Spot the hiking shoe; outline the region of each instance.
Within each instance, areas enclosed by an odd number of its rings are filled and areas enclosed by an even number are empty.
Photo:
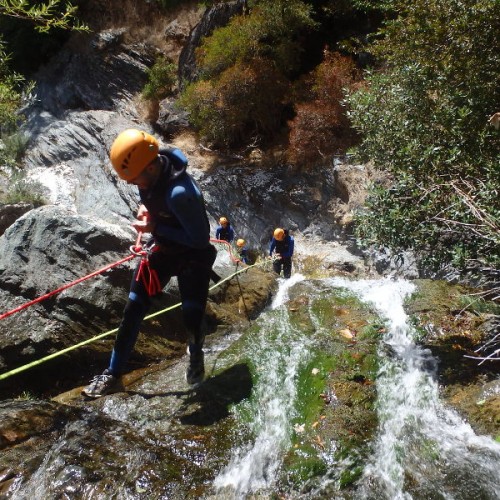
[[[82,394],[90,398],[98,398],[107,394],[111,392],[116,386],[118,382],[118,378],[114,376],[107,369],[100,375],[96,375],[91,381],[89,385],[82,390]]]
[[[190,354],[188,366],[186,370],[186,380],[189,385],[196,385],[202,382],[204,378],[205,373],[204,364],[204,354],[202,350]]]

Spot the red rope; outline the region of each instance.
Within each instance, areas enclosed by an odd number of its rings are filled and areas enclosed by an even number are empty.
[[[0,320],[4,319],[33,305],[49,298],[67,289],[88,279],[98,275],[114,267],[133,259],[136,255],[132,254],[116,262],[106,266],[90,274],[80,278],[46,294],[4,313],[0,315]],[[141,278],[147,291],[150,296],[157,294],[161,291],[161,285],[156,271],[150,268],[148,258],[143,256],[140,265],[136,279],[137,281]],[[210,239],[211,242],[219,243],[227,245],[229,254],[232,261],[237,263],[242,261],[232,255],[232,246],[226,240]],[[139,233],[134,248],[135,251],[139,251],[142,233]]]
[[[231,259],[234,263],[243,263],[241,260],[233,255],[233,248],[229,242],[225,240],[210,238],[210,241],[215,243],[224,244],[228,247],[228,252]]]
[[[136,281],[142,280],[145,288],[149,296],[153,296],[161,292],[162,288],[156,270],[152,269],[149,264],[149,260],[147,256],[143,256],[140,263],[136,278]]]
[[[133,259],[136,255],[130,255],[116,262],[106,266],[90,274],[80,278],[46,294],[22,305],[12,310],[7,312],[0,315],[0,320],[1,320],[30,306],[34,304],[38,303],[71,287],[83,281],[100,274],[114,267]]]

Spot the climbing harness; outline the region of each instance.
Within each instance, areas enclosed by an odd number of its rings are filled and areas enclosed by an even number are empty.
[[[137,282],[142,281],[143,284],[146,291],[149,296],[153,296],[161,292],[162,288],[158,275],[155,269],[151,268],[149,261],[149,256],[160,248],[154,243],[151,245],[144,245],[141,250],[138,251],[138,244],[134,247],[130,247],[130,251],[135,255],[141,257],[141,259],[136,277],[135,279]]]
[[[140,245],[141,235],[143,234],[139,233],[136,244],[130,248],[131,254],[125,258],[79,279],[43,296],[38,298],[0,316],[1,319],[43,300],[82,281],[99,274],[109,269],[134,258],[138,256],[145,258],[144,252],[148,257],[147,250]],[[61,350],[29,363],[16,368],[4,373],[0,374],[0,381],[39,365],[45,362],[60,356],[78,348],[96,341],[113,334],[117,332],[119,328],[115,328],[74,345]],[[232,248],[230,244],[223,240],[210,239],[211,242],[223,244],[227,246],[231,259],[237,264],[235,272],[224,278],[217,281],[209,290],[210,291],[230,280],[234,277],[254,267],[259,266],[266,265],[269,259],[246,266],[238,270],[238,265],[241,261],[232,254]],[[148,320],[182,306],[181,301],[164,309],[146,316],[143,320]],[[150,286],[153,287],[159,285],[153,276],[152,283],[150,279]],[[148,272],[146,269],[143,274]],[[148,263],[143,265],[147,267]],[[136,280],[139,276],[138,272]]]

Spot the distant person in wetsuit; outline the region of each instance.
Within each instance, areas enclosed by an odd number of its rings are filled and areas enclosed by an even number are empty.
[[[220,217],[219,221],[219,225],[216,229],[215,235],[215,239],[226,241],[231,244],[234,239],[234,231],[230,223],[226,217]]]
[[[241,238],[236,241],[236,246],[239,259],[245,264],[249,265],[249,254],[247,246],[246,248],[246,243],[244,239]]]
[[[282,228],[275,228],[270,245],[269,254],[272,258],[274,252],[275,258],[273,261],[273,270],[280,276],[282,269],[284,278],[288,279],[291,275],[292,263],[292,258],[294,251],[294,239],[289,233],[289,231]]]

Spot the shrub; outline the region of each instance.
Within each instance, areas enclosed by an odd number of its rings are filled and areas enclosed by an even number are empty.
[[[248,62],[255,58],[265,58],[273,61],[278,69],[284,74],[288,75],[295,71],[300,61],[301,45],[298,41],[299,34],[314,28],[317,24],[311,19],[312,7],[301,0],[262,0],[258,2],[251,2],[250,14],[245,16],[235,16],[227,26],[215,30],[211,36],[206,38],[197,52],[197,61],[203,78],[210,78],[218,75],[238,62]]]
[[[146,99],[159,101],[172,94],[177,81],[177,67],[172,61],[164,57],[159,57],[147,72],[148,81],[144,87],[141,95]]]
[[[345,107],[343,103],[346,89],[352,88],[360,78],[359,72],[351,59],[336,53],[325,52],[324,60],[312,73],[306,86],[310,90],[307,100],[295,105],[296,117],[288,123],[290,128],[288,154],[289,160],[294,164],[312,163],[334,153],[343,153],[356,143],[357,139],[348,119]]]
[[[437,0],[399,0],[396,5],[399,15],[384,28],[385,38],[374,47],[375,54],[387,61],[384,73],[369,73],[367,87],[350,96],[353,123],[363,136],[360,153],[391,173],[394,181],[390,188],[379,187],[373,191],[365,212],[358,217],[357,233],[362,242],[369,244],[377,241],[397,251],[410,248],[416,251],[423,263],[436,270],[450,263],[463,267],[469,259],[477,259],[489,265],[500,265],[500,208],[498,190],[500,133],[487,125],[488,117],[496,111],[500,98],[498,75],[500,52],[497,30],[500,16],[496,0],[450,0],[444,3]]]
[[[255,60],[248,64],[238,63],[223,72],[217,80],[201,81],[188,86],[179,103],[189,112],[191,123],[199,129],[201,134],[218,146],[232,147],[247,143],[249,137],[260,136],[264,142],[275,134],[280,125],[283,108],[283,96],[287,94],[288,83],[271,62],[264,60]]]
[[[14,204],[23,202],[32,204],[36,207],[46,204],[46,201],[43,195],[43,188],[39,183],[27,180],[21,171],[16,171],[13,177],[12,176],[8,192],[4,198],[3,203],[10,204]]]

